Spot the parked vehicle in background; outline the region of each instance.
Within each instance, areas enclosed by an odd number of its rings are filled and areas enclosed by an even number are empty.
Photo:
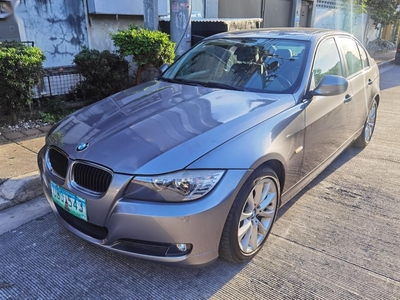
[[[395,56],[395,63],[396,65],[400,65],[400,41],[399,44],[398,43],[397,48]]]
[[[37,156],[45,194],[56,216],[67,229],[84,239],[101,247],[134,257],[181,265],[205,265],[220,256],[232,262],[242,262],[250,259],[258,253],[267,239],[279,209],[323,170],[350,144],[364,148],[370,141],[374,130],[380,97],[378,67],[358,40],[345,32],[320,29],[277,28],[223,33],[205,39],[181,57],[157,79],[118,93],[73,114],[54,126],[46,138],[46,144]]]

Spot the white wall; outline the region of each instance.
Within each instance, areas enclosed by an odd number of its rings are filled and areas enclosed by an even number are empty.
[[[87,45],[88,41],[83,0],[66,1],[62,0],[25,0],[17,4],[16,14],[19,21],[20,32],[22,41],[34,41],[35,45],[41,48],[46,57],[43,67],[53,67],[71,65],[75,55],[80,52],[82,45]]]
[[[374,40],[378,36],[378,32],[374,29],[373,23],[366,14],[359,14],[356,10],[351,8],[343,9],[339,8],[335,9],[321,8],[317,6],[315,16],[314,27],[320,28],[337,29],[346,31],[351,33],[354,35],[365,45],[370,41]]]

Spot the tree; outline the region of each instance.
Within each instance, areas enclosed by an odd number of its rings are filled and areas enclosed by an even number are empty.
[[[369,16],[373,21],[376,29],[379,29],[378,25],[381,24],[382,27],[395,23],[400,17],[400,13],[397,11],[400,4],[400,0],[358,0],[360,6],[364,12],[368,12]]]
[[[144,70],[152,66],[158,68],[164,63],[168,63],[170,64],[174,61],[175,55],[175,43],[170,40],[168,34],[156,30],[152,31],[148,29],[137,27],[133,24],[126,30],[120,30],[116,33],[110,34],[115,46],[119,47],[118,52],[124,56],[132,55],[134,61],[137,65],[136,84],[141,83],[141,75]]]

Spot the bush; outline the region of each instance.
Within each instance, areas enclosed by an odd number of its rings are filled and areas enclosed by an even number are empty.
[[[42,64],[45,58],[43,52],[37,47],[31,47],[19,42],[0,42],[0,72],[1,76],[0,85],[0,101],[2,101],[2,105],[11,115],[11,121],[14,126],[18,121],[19,112],[26,104],[30,104],[32,97],[32,88],[39,83],[43,73],[43,69]]]
[[[70,110],[72,109],[67,109],[64,104],[63,98],[58,96],[59,97],[55,97],[44,99],[42,106],[43,111],[39,113],[41,117],[43,122],[52,124],[56,123],[74,111]]]
[[[122,90],[128,88],[128,63],[124,58],[119,55],[111,53],[108,51],[89,50],[88,48],[84,47],[82,51],[74,57],[73,63],[75,63],[77,70],[85,79],[75,87],[75,90],[80,90],[85,98],[97,101]]]
[[[111,35],[114,45],[119,48],[118,52],[124,56],[132,55],[134,61],[138,67],[136,77],[136,84],[141,83],[141,75],[144,70],[152,66],[158,68],[164,63],[168,63],[170,64],[174,61],[175,55],[175,43],[170,40],[168,34],[158,31],[153,31],[146,29],[137,27],[131,24],[127,30],[119,30],[118,32]]]

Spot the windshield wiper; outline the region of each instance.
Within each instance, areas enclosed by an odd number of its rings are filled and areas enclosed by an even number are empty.
[[[246,89],[245,88],[231,85],[217,82],[212,82],[208,81],[210,82],[199,83],[206,87],[212,87],[226,89],[241,91],[246,91]]]
[[[172,83],[183,84],[198,86],[202,86],[202,84],[201,82],[193,81],[182,79],[176,79],[163,77],[159,77],[156,79]]]
[[[181,79],[174,79],[162,77],[159,77],[158,80],[162,80],[168,82],[180,84],[184,84],[198,86],[210,87],[226,89],[241,91],[245,91],[246,89],[242,87],[235,86],[227,84],[215,82],[208,82],[196,81]]]
[[[181,84],[183,83],[182,80],[175,79],[163,77],[157,77],[156,80],[166,81],[167,82]]]

